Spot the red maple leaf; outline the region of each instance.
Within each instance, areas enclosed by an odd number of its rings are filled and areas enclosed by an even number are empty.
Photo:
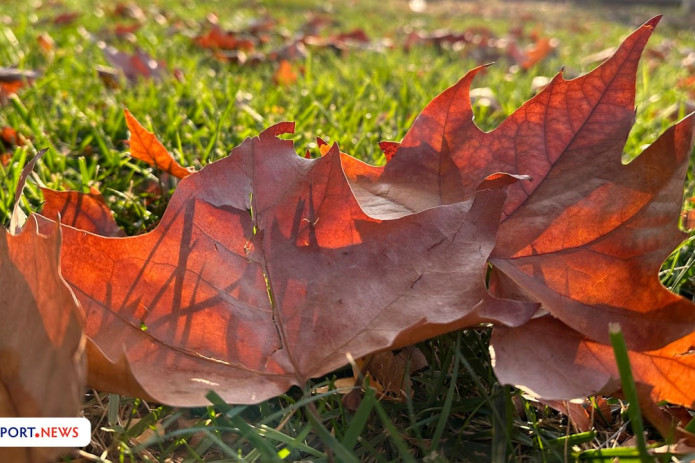
[[[348,353],[356,357],[385,348],[402,346],[485,319],[489,304],[521,323],[532,313],[520,314],[518,304],[492,299],[485,287],[486,260],[494,242],[504,191],[486,184],[468,201],[392,220],[373,219],[364,214],[355,200],[342,170],[341,155],[336,146],[319,159],[309,160],[297,156],[291,142],[275,136],[292,130],[293,125],[280,123],[234,149],[228,157],[182,179],[160,223],[152,233],[123,239],[106,238],[63,226],[62,272],[86,310],[90,352],[90,384],[99,388],[142,396],[177,405],[202,405],[205,392],[212,388],[230,402],[258,402],[285,391],[289,386],[326,373],[346,363]]]

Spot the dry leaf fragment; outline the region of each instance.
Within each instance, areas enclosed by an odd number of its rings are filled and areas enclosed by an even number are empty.
[[[366,374],[371,378],[370,385],[386,397],[402,400],[406,397],[406,390],[413,390],[411,385],[406,386],[406,371],[411,374],[428,366],[427,360],[421,351],[416,346],[408,346],[396,352],[392,351],[379,352],[356,360],[362,374]]]
[[[395,154],[400,144],[401,143],[390,141],[379,141],[379,146],[382,151],[387,162],[391,160]]]
[[[87,194],[71,191],[60,192],[46,188],[41,188],[44,199],[43,207],[41,213],[45,217],[79,229],[104,236],[125,236],[125,232],[117,225],[101,194],[94,188]]]

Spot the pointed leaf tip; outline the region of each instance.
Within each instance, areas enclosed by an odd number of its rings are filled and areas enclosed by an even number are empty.
[[[649,20],[643,25],[648,27],[655,28],[660,21],[663,15],[657,15]]]
[[[26,216],[20,206],[20,201],[22,193],[28,177],[33,170],[36,163],[47,151],[47,149],[42,149],[28,162],[22,170],[15,192],[15,201],[11,217],[9,229],[11,235],[18,235],[23,225],[26,220]]]
[[[178,178],[183,178],[194,172],[181,166],[152,132],[147,131],[129,111],[127,108],[124,108],[124,114],[128,128],[131,132],[130,141],[130,153],[133,158],[140,160],[156,168],[164,171]]]

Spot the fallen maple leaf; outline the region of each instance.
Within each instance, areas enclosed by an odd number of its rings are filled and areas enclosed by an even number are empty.
[[[102,42],[97,42],[108,62],[122,72],[129,81],[134,82],[143,78],[162,79],[166,71],[164,63],[157,61],[144,51],[138,48],[133,54],[121,51]]]
[[[217,25],[213,25],[206,33],[194,38],[194,42],[199,46],[203,48],[213,49],[232,50],[252,51],[256,48],[256,44],[252,37],[240,37],[236,32],[223,30]]]
[[[183,178],[191,174],[193,171],[182,167],[165,148],[153,133],[146,130],[127,109],[123,109],[127,125],[131,133],[130,142],[130,152],[132,157],[143,161],[156,168],[164,171],[178,178]]]
[[[682,184],[692,139],[688,123],[681,125],[673,139],[665,139],[628,165],[621,164],[622,149],[634,120],[635,76],[640,55],[659,18],[652,19],[627,38],[610,59],[588,74],[568,81],[560,74],[492,132],[483,132],[474,124],[469,95],[470,83],[482,67],[472,71],[432,101],[418,117],[389,163],[382,168],[346,170],[358,200],[367,213],[375,217],[387,209],[399,215],[468,199],[478,181],[495,172],[529,175],[534,181],[512,184],[505,206],[498,241],[490,262],[557,317],[593,339],[607,343],[609,322],[620,322],[628,345],[640,349],[655,349],[693,331],[695,327],[695,305],[669,292],[659,281],[656,274],[663,259],[685,236],[676,228],[682,196]],[[625,286],[627,280],[640,283]]]
[[[478,67],[435,99],[420,114],[402,142],[382,144],[389,161],[383,168],[367,165],[319,141],[322,157],[310,160],[297,157],[290,141],[276,138],[294,127],[282,123],[241,144],[226,158],[182,179],[158,228],[147,234],[129,238],[107,238],[63,225],[62,270],[86,311],[91,385],[98,388],[178,405],[203,405],[205,392],[214,388],[229,402],[258,402],[345,364],[347,359],[402,346],[445,332],[485,321],[497,324],[492,338],[497,372],[503,382],[528,386],[544,398],[563,400],[619,388],[608,337],[608,324],[619,322],[627,339],[642,397],[649,398],[648,413],[655,418],[653,401],[662,400],[693,406],[695,394],[684,386],[693,383],[692,353],[695,305],[667,291],[656,277],[661,262],[684,237],[677,227],[685,171],[693,137],[693,116],[680,121],[630,164],[621,164],[622,149],[634,119],[635,76],[640,55],[658,19],[654,18],[628,37],[609,60],[586,75],[567,81],[561,74],[493,131],[485,134],[473,122],[469,89]],[[139,123],[134,142],[169,154]],[[540,306],[552,314],[528,321]],[[485,284],[486,258],[493,266],[489,273],[490,294]],[[557,363],[558,376],[541,375]]]
[[[84,317],[73,294],[60,275],[60,228],[54,224],[44,224],[40,234],[38,223],[32,216],[20,231],[17,217],[19,209],[16,204],[12,222],[17,231],[14,235],[0,227],[0,315],[3,321],[0,325],[0,417],[73,417],[78,415],[86,379],[85,338],[83,332]],[[0,457],[3,461],[22,462],[51,461],[63,453],[66,449],[46,448],[5,448],[0,448]],[[24,167],[18,183],[16,197],[20,195],[27,177],[33,166],[44,152],[40,152]]]
[[[608,324],[619,322],[632,349],[653,350],[694,331],[695,304],[668,291],[660,282],[657,275],[662,262],[686,236],[677,229],[683,195],[683,184],[693,140],[693,119],[692,115],[670,129],[642,154],[628,165],[621,165],[619,152],[613,152],[613,162],[608,158],[603,162],[596,158],[579,169],[580,158],[566,160],[576,166],[576,181],[569,175],[557,174],[501,224],[501,232],[491,262],[566,324],[595,340],[606,343],[608,339]],[[556,163],[556,168],[566,173],[567,163]],[[546,211],[542,218],[537,215],[541,207]],[[520,229],[521,222],[529,225]]]
[[[543,60],[553,52],[558,44],[556,39],[545,37],[537,37],[534,43],[522,50],[515,41],[510,41],[508,44],[508,53],[517,63],[522,69],[527,70],[534,66]]]
[[[456,32],[446,29],[439,29],[429,33],[421,31],[412,31],[408,34],[404,44],[405,51],[409,51],[414,45],[430,44],[439,49],[448,49],[460,50],[478,62],[492,62],[501,59],[506,59],[526,70],[543,60],[553,52],[559,42],[555,39],[531,34],[531,43],[524,48],[518,41],[524,37],[523,31],[517,31],[511,30],[509,36],[505,38],[498,38],[493,31],[485,27],[477,27],[461,32]]]
[[[2,264],[0,283],[0,315],[3,321],[0,325],[0,417],[76,417],[79,413],[86,380],[86,364],[82,329],[83,317],[70,290],[59,275],[60,231],[54,224],[49,235],[39,235],[36,221],[30,220],[19,235],[14,236],[0,229],[0,260]],[[22,462],[52,461],[67,450],[52,448],[5,448],[0,448],[0,457],[3,461]]]
[[[612,420],[612,412],[609,404],[603,396],[596,396],[592,398],[587,398],[580,403],[577,401],[568,401],[540,400],[540,402],[567,416],[574,429],[578,432],[587,432],[597,427],[605,428],[611,424]]]
[[[351,48],[364,47],[370,43],[370,40],[366,33],[361,29],[356,29],[345,33],[340,33],[330,36],[325,37],[308,35],[302,38],[302,41],[305,45],[317,48],[331,48],[337,51],[345,51]]]
[[[203,405],[206,391],[214,389],[229,402],[259,402],[347,363],[346,353],[358,357],[377,350],[405,345],[486,319],[486,306],[506,304],[489,296],[485,287],[485,260],[494,243],[504,191],[484,188],[466,202],[431,209],[394,220],[378,220],[366,216],[355,201],[340,164],[343,157],[335,146],[322,158],[309,160],[298,157],[291,142],[275,136],[292,130],[293,125],[280,123],[234,149],[229,156],[181,180],[157,229],[145,235],[120,239],[106,238],[63,226],[64,240],[61,257],[64,275],[87,312],[87,334],[91,339],[89,363],[90,384],[100,389],[141,396],[176,405]],[[507,301],[508,318],[524,322],[532,312],[521,316],[518,303]]]

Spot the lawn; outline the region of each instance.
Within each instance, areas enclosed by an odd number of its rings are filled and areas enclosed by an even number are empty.
[[[34,2],[4,2],[0,11],[0,66],[31,72],[31,82],[12,94],[0,86],[0,125],[18,132],[1,140],[3,187],[0,191],[0,214],[8,224],[21,169],[38,149],[49,149],[25,190],[24,209],[37,210],[42,201],[39,183],[58,190],[101,191],[118,224],[131,236],[153,229],[161,217],[177,181],[130,157],[124,106],[184,165],[197,169],[225,156],[245,139],[280,121],[296,121],[295,148],[318,157],[318,137],[369,163],[385,163],[378,141],[401,139],[425,104],[474,67],[495,61],[475,81],[475,122],[485,130],[492,130],[562,68],[567,79],[592,69],[635,28],[656,14],[665,14],[644,55],[638,77],[636,122],[625,149],[626,160],[635,156],[676,120],[693,110],[695,43],[688,20],[676,8],[657,10],[649,7],[581,8],[569,4],[431,1],[423,11],[405,1],[323,2],[306,0],[238,2],[194,1],[122,3],[38,0]],[[488,352],[489,327],[449,333],[418,345],[429,365],[417,373],[406,370],[406,393],[395,400],[377,396],[370,388],[350,404],[336,387],[353,373],[349,367],[255,406],[227,405],[211,394],[208,408],[180,409],[91,389],[86,394],[83,412],[93,424],[93,443],[64,461],[566,461],[638,457],[624,401],[608,397],[606,421],[595,420],[592,431],[579,432],[565,416],[495,379]],[[219,51],[198,42],[215,24],[223,30],[247,31],[256,24],[264,41],[252,50]],[[662,281],[675,292],[689,294],[693,250],[689,241],[663,264]],[[514,58],[509,47],[539,47],[543,39],[553,50],[528,64]],[[281,50],[310,27],[320,27],[318,39],[304,47]],[[154,61],[148,71],[122,62],[140,49]],[[447,44],[433,38],[442,29],[470,36]],[[648,440],[657,445],[665,440],[648,427]],[[279,74],[280,54],[286,57],[289,74]],[[693,196],[693,177],[688,174],[685,197]],[[335,36],[359,31],[347,39]]]

